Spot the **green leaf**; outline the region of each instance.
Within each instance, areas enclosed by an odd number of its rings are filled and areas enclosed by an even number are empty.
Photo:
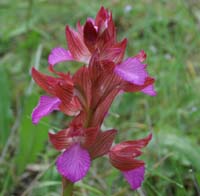
[[[0,141],[0,149],[2,149],[2,148],[6,142],[10,132],[11,128],[10,123],[11,125],[12,115],[10,106],[11,106],[10,88],[9,83],[8,76],[5,70],[1,67],[0,68],[0,85],[1,89],[0,98],[0,136],[1,134]]]
[[[38,156],[44,148],[45,144],[47,143],[48,135],[47,133],[48,129],[48,125],[49,119],[48,117],[44,118],[43,123],[39,123],[38,125],[33,125],[30,117],[33,109],[36,105],[39,98],[37,95],[33,94],[29,95],[31,96],[27,96],[25,101],[24,108],[24,112],[23,112],[21,124],[19,130],[19,148],[18,153],[16,159],[17,170],[18,174],[22,172],[26,167],[26,165],[32,162],[36,161],[36,160]]]
[[[166,131],[158,134],[158,139],[160,142],[160,148],[164,149],[168,148],[172,153],[173,151],[173,158],[182,162],[182,164],[186,164],[192,166],[190,167],[194,167],[197,171],[200,171],[200,147],[196,144],[176,131],[174,129],[174,133],[170,133],[170,131]]]

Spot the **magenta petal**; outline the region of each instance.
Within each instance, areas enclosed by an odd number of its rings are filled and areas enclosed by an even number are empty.
[[[72,182],[76,182],[82,179],[87,173],[90,167],[91,160],[88,151],[82,148],[81,147],[79,144],[76,144],[71,147],[63,152],[58,158],[56,163],[58,172]]]
[[[69,61],[74,59],[73,58],[70,52],[70,51],[60,47],[59,47],[52,49],[52,50],[48,58],[48,62],[50,65],[54,65],[61,62],[65,61]]]
[[[154,84],[150,85],[141,90],[141,92],[142,92],[151,96],[156,96],[156,92],[153,85]]]
[[[143,85],[145,81],[145,80],[148,75],[147,71],[145,69],[146,65],[141,63],[139,59],[135,57],[133,58],[129,58],[122,63],[116,66],[115,71],[119,76],[120,76],[126,81],[139,85]]]
[[[37,124],[42,117],[46,116],[52,112],[52,111],[57,110],[59,109],[59,105],[61,102],[57,97],[43,96],[41,96],[38,104],[34,109],[32,113],[32,120],[33,124]]]
[[[134,190],[140,187],[144,179],[145,168],[146,167],[142,166],[136,169],[131,170],[122,172],[124,176],[130,185],[132,187],[130,188]]]

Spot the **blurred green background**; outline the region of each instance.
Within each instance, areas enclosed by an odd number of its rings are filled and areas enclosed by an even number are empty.
[[[126,36],[129,41],[126,56],[134,55],[142,49],[146,51],[148,56],[147,60],[149,73],[156,78],[157,97],[150,97],[141,93],[127,94],[118,97],[113,104],[109,115],[104,124],[104,128],[115,128],[119,130],[116,142],[124,140],[140,138],[147,135],[150,131],[153,132],[153,139],[148,147],[144,151],[142,158],[146,161],[147,172],[142,188],[134,192],[130,190],[129,186],[118,171],[111,167],[106,157],[96,160],[86,178],[81,182],[76,184],[75,196],[94,196],[98,195],[115,196],[144,195],[157,196],[180,196],[185,195],[189,196],[200,195],[200,76],[200,4],[198,0],[176,0],[172,1],[162,0],[122,0],[99,1],[85,0],[30,0],[24,1],[0,0],[0,7],[0,143],[0,196],[7,196],[13,195],[52,196],[61,195],[61,179],[54,166],[54,162],[58,154],[48,142],[48,130],[65,128],[70,119],[59,113],[50,116],[43,119],[38,126],[33,126],[31,122],[31,112],[43,91],[31,80],[30,69],[33,65],[43,72],[47,74],[47,57],[52,48],[58,46],[66,47],[65,32],[65,24],[75,27],[75,23],[79,20],[83,23],[87,17],[94,17],[101,5],[112,10],[117,29],[119,41]],[[67,63],[60,66],[72,72],[80,65]]]

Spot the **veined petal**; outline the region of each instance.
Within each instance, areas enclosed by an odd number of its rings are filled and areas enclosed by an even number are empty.
[[[119,91],[119,89],[117,88],[115,88],[109,92],[108,96],[103,99],[101,99],[98,103],[97,107],[94,113],[93,118],[91,122],[92,127],[93,126],[97,126],[101,125],[108,112],[109,109],[114,99],[117,95]]]
[[[109,33],[107,28],[99,35],[98,35],[97,39],[96,46],[98,49],[98,50],[102,51],[103,49],[107,47],[111,47],[112,46],[114,41],[113,42],[113,37],[110,37]]]
[[[88,63],[91,55],[89,51],[84,42],[82,35],[81,35],[77,32],[71,29],[67,26],[66,29],[66,36],[68,44],[68,47],[74,59],[81,62]]]
[[[150,141],[152,138],[152,134],[151,132],[148,136],[142,139],[136,140],[130,140],[122,142],[113,147],[113,149],[119,151],[119,150],[123,150],[124,148],[132,146],[133,147],[138,148],[142,148],[146,146]]]
[[[92,120],[90,125],[94,127],[99,126],[102,122],[105,116],[109,109],[109,108],[113,101],[116,96],[120,90],[120,86],[122,80],[117,74],[113,73],[114,63],[112,62],[97,62],[95,58],[97,57],[93,56],[90,62],[89,67],[89,71],[92,84],[92,90],[93,94],[92,98],[91,103],[92,108],[94,108],[94,112]]]
[[[134,190],[140,187],[144,179],[145,169],[145,168],[146,167],[143,166],[139,167],[135,169],[127,171],[122,171],[123,175],[130,185],[132,187],[130,188]]]
[[[108,60],[114,62],[116,64],[122,63],[121,62],[122,60],[125,52],[127,41],[127,39],[124,39],[122,42],[112,45],[112,47],[105,47],[105,49],[103,49],[101,54],[100,57],[101,60]]]
[[[147,71],[145,69],[146,65],[141,63],[139,59],[137,58],[129,58],[122,63],[116,66],[115,71],[115,72],[125,80],[137,85],[143,85],[145,81],[145,80],[148,75]]]
[[[107,28],[108,28],[108,22],[110,17],[110,13],[102,6],[96,16],[95,21],[95,25],[98,26],[98,30],[100,34]]]
[[[48,93],[54,96],[55,96],[55,87],[60,80],[61,79],[50,76],[44,74],[40,72],[33,67],[32,70],[32,76],[35,82],[44,90]]]
[[[60,47],[57,47],[53,49],[52,50],[49,56],[48,57],[48,62],[50,65],[54,65],[58,63],[66,61],[70,61],[74,59],[73,58],[70,52],[70,51]]]
[[[112,14],[111,12],[109,17],[108,24],[108,30],[109,34],[113,41],[114,42],[116,42],[116,30],[115,25],[112,18]]]
[[[59,106],[61,102],[59,98],[55,97],[45,96],[41,96],[38,104],[34,109],[32,113],[32,120],[33,124],[38,124],[39,120],[43,117],[48,115],[55,110],[59,110]]]
[[[87,111],[90,106],[91,100],[91,90],[92,84],[90,78],[89,71],[87,67],[83,66],[74,74],[73,79],[74,84],[75,88],[75,93],[79,100],[83,108]]]
[[[101,8],[97,14],[95,20],[95,26],[97,26],[98,31],[97,48],[101,50],[107,45],[107,47],[111,47],[115,42],[116,44],[116,31],[114,23],[112,19],[112,13],[107,10],[103,7],[101,7]]]
[[[62,130],[56,133],[52,133],[50,132],[48,133],[49,137],[50,140],[55,149],[60,150],[62,150],[68,148],[71,144],[72,146],[72,142],[73,142],[71,137],[69,135],[69,129],[64,129],[66,130]]]
[[[102,6],[98,12],[95,19],[95,24],[98,25],[100,23],[104,22],[109,18],[109,14],[107,10]]]
[[[141,151],[142,147],[143,148],[148,144],[152,137],[152,134],[149,134],[147,137],[139,140],[131,140],[122,142],[118,144],[117,144],[110,149],[109,156],[111,164],[116,168],[123,171],[128,171],[134,169],[135,169],[144,165],[144,162],[141,160],[134,159],[143,153]]]
[[[95,143],[96,138],[99,131],[99,128],[97,127],[90,127],[92,128],[83,129],[84,133],[83,132],[84,138],[84,139],[82,143],[84,143],[81,145],[88,149],[92,145]]]
[[[90,155],[92,159],[94,159],[100,156],[102,156],[108,153],[111,147],[115,136],[117,132],[116,130],[112,129],[113,130],[109,130],[102,132],[101,130],[98,134],[94,143],[90,148]]]
[[[60,106],[60,109],[66,114],[70,116],[77,116],[80,112],[82,109],[81,105],[77,97],[72,97],[72,99],[70,103],[68,104],[70,105],[66,105],[65,102],[63,105],[63,102]]]
[[[144,161],[135,159],[134,158],[133,156],[128,156],[130,157],[118,155],[116,152],[110,151],[109,154],[109,158],[112,165],[113,166],[118,169],[123,171],[127,171],[140,167],[144,165]]]
[[[78,98],[74,97],[73,94],[74,86],[71,84],[63,82],[61,82],[56,86],[55,91],[56,95],[61,101],[61,103],[59,107],[61,111],[62,111],[66,114],[70,116],[75,116],[80,113],[81,107],[81,106],[79,102]]]
[[[58,158],[56,162],[58,172],[63,176],[72,182],[76,182],[82,179],[87,173],[90,167],[91,162],[90,157],[88,151],[82,148],[81,147],[79,144],[75,144],[68,149],[63,152]]]
[[[86,24],[84,26],[84,41],[86,45],[92,54],[93,51],[94,53],[95,47],[97,36],[97,32],[93,24],[90,20],[87,20]]]

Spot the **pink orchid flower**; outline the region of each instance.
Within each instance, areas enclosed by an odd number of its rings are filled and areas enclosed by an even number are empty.
[[[104,131],[101,130],[102,123],[107,115],[112,103],[117,95],[124,92],[141,92],[153,96],[157,95],[154,89],[154,78],[150,77],[147,71],[147,65],[142,63],[146,60],[146,53],[142,50],[135,56],[123,60],[127,42],[126,38],[120,42],[116,42],[116,31],[111,12],[102,7],[97,14],[96,19],[88,18],[84,26],[77,24],[77,32],[68,26],[66,28],[66,36],[68,44],[68,50],[60,47],[54,48],[51,52],[48,58],[49,70],[57,76],[47,76],[33,68],[32,71],[32,76],[35,81],[48,95],[41,96],[39,103],[33,111],[32,116],[33,123],[37,124],[41,118],[56,110],[68,115],[74,116],[68,127],[56,133],[49,133],[49,138],[55,149],[62,152],[57,159],[56,163],[57,169],[63,178],[73,183],[77,182],[86,176],[91,166],[91,162],[95,159],[105,155],[109,155],[110,163],[121,172],[130,185],[132,189],[136,189],[141,186],[144,179],[145,165],[143,161],[135,159],[142,154],[141,150],[150,142],[152,135],[140,140],[131,140],[122,142],[113,146],[114,139],[117,132],[115,129]],[[58,72],[54,70],[54,66],[59,63],[66,61],[77,61],[85,63],[72,75],[69,73]]]

